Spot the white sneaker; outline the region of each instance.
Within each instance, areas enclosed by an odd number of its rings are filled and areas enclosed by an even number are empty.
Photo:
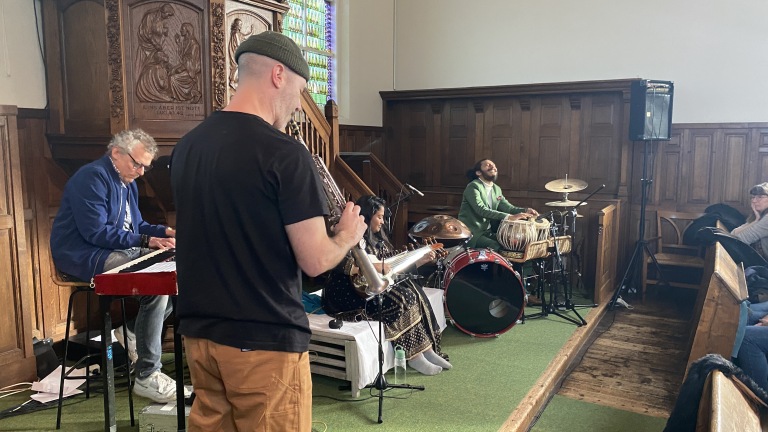
[[[176,381],[158,370],[154,372],[148,377],[144,379],[136,378],[133,387],[133,394],[144,397],[152,400],[158,403],[166,403],[176,401]],[[186,387],[185,392],[186,395]]]
[[[138,357],[136,345],[136,339],[135,334],[126,328],[127,332],[127,348],[125,345],[125,340],[123,336],[122,330],[123,326],[118,326],[114,331],[114,336],[127,352],[131,364],[136,364]]]

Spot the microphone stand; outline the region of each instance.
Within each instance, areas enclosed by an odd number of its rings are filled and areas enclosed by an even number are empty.
[[[374,388],[378,390],[378,424],[383,423],[383,408],[384,390],[391,388],[404,388],[414,390],[425,390],[425,386],[414,386],[406,384],[392,384],[388,383],[384,375],[383,366],[384,362],[383,345],[384,341],[383,334],[382,314],[383,310],[383,293],[391,289],[391,286],[373,297],[378,304],[378,331],[379,335],[378,342],[378,353],[379,371],[373,383],[366,386],[366,388]],[[383,261],[383,241],[379,241],[375,246],[379,259],[382,263],[381,273],[384,274]],[[402,282],[403,278],[396,283]]]

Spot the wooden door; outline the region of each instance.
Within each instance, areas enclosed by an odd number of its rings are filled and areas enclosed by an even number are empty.
[[[33,307],[29,293],[30,268],[24,224],[21,177],[16,118],[17,110],[15,106],[0,106],[0,182],[0,371],[0,386],[26,381],[35,381],[36,367],[32,346],[32,331],[30,317],[30,311]]]

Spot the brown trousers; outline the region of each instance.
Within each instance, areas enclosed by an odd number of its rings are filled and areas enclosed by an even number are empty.
[[[189,431],[257,431],[261,432],[310,431],[312,411],[312,386],[308,353],[298,353],[256,350],[243,352],[238,348],[217,344],[209,340],[185,337],[184,342],[188,364],[196,397],[189,418]]]

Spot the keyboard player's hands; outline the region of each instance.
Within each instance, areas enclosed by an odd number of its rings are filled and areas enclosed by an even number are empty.
[[[162,249],[175,248],[175,238],[171,237],[168,238],[150,237],[149,242],[149,249]]]

